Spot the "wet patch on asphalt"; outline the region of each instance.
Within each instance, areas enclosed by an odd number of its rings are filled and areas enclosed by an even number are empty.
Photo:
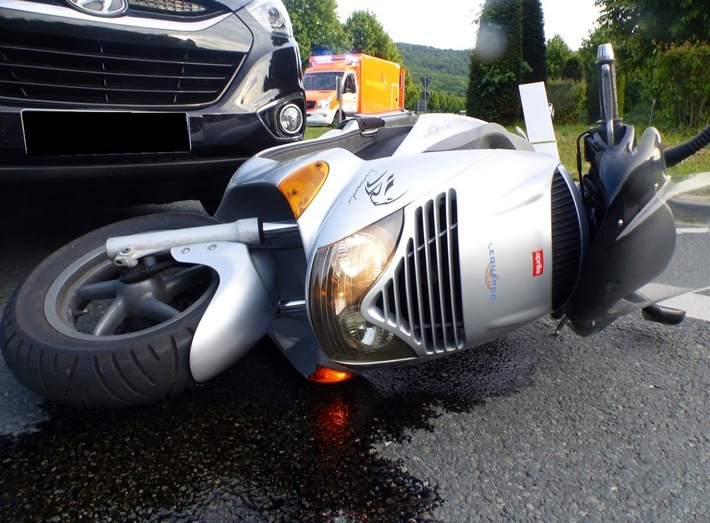
[[[502,340],[420,365],[372,371],[364,376],[336,386],[314,385],[295,373],[273,345],[263,343],[234,368],[215,379],[155,406],[101,413],[76,411],[45,404],[48,420],[41,423],[36,432],[1,438],[0,514],[4,520],[43,521],[93,520],[110,521],[397,521],[433,521],[432,510],[444,502],[436,487],[410,475],[402,462],[383,459],[372,446],[377,442],[403,442],[414,429],[431,429],[431,421],[443,411],[468,412],[489,397],[513,393],[530,385],[535,360],[534,351]]]

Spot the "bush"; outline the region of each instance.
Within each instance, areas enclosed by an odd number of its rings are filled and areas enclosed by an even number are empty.
[[[569,58],[567,59],[565,63],[562,71],[561,78],[566,79],[577,81],[583,80],[584,76],[584,65],[581,58],[578,54],[574,54]]]
[[[706,123],[710,118],[710,69],[707,64],[710,63],[710,45],[693,45],[687,44],[682,46],[672,48],[658,55],[655,62],[655,68],[654,89],[657,94],[659,109],[666,118],[680,127],[697,128]]]
[[[586,102],[586,84],[582,81],[575,81],[567,79],[547,81],[547,90],[548,100],[553,104],[554,110],[554,119],[556,123],[565,124],[573,124],[578,122],[580,114]]]

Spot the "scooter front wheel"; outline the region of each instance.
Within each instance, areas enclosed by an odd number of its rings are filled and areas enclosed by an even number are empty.
[[[210,268],[198,265],[188,266],[175,262],[169,254],[153,256],[144,260],[141,273],[130,275],[106,257],[104,244],[107,238],[155,230],[168,230],[213,224],[215,220],[207,216],[183,213],[166,213],[139,217],[112,224],[89,233],[63,247],[44,260],[15,291],[6,308],[0,326],[0,341],[4,358],[9,368],[21,383],[38,394],[57,403],[77,408],[100,409],[116,408],[153,402],[182,391],[193,383],[189,365],[189,352],[194,332],[217,286],[217,276]]]

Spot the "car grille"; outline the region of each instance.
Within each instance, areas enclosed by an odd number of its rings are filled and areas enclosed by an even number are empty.
[[[179,0],[129,0],[129,4],[131,8],[151,10],[175,14],[204,14],[209,10],[209,6],[195,2]]]
[[[35,101],[76,104],[147,106],[165,106],[203,104],[215,101],[222,93],[244,59],[245,53],[161,47],[154,41],[145,45],[132,43],[92,40],[85,38],[60,37],[40,38],[32,34],[3,31],[0,35],[0,99],[22,101]]]
[[[463,348],[465,340],[460,274],[457,207],[455,190],[441,194],[415,210],[414,217],[415,224],[413,236],[407,240],[406,252],[396,265],[393,276],[385,285],[374,303],[378,313],[388,324],[396,324],[430,355]]]

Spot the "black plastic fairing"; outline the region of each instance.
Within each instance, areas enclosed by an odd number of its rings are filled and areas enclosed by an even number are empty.
[[[578,284],[564,310],[577,334],[587,335],[598,331],[620,314],[615,312],[615,305],[661,274],[673,256],[676,238],[675,221],[669,207],[657,195],[658,188],[665,183],[665,168],[657,131],[649,130],[644,135],[639,146],[633,153],[628,148],[616,148],[605,152],[600,165],[600,178],[604,188],[603,192],[611,198],[597,226],[589,253],[584,260]]]

